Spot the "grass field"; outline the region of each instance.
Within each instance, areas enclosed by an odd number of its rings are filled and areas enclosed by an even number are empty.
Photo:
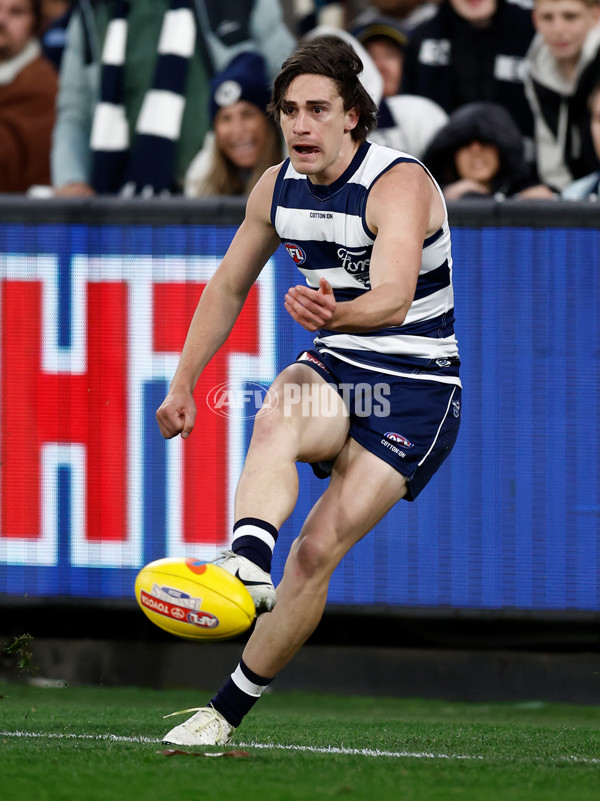
[[[265,696],[237,733],[233,747],[211,751],[247,750],[247,758],[209,758],[185,755],[165,756],[160,739],[172,724],[161,715],[203,703],[207,694],[188,691],[82,687],[51,689],[18,684],[0,684],[0,798],[4,801],[110,801],[127,798],[145,801],[183,801],[190,798],[223,801],[316,801],[343,798],[370,801],[454,799],[501,799],[505,801],[597,801],[600,796],[600,708],[539,703],[499,704],[464,704],[429,700],[273,693]]]

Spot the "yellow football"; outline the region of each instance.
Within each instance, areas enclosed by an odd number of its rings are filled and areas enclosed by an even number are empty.
[[[189,640],[217,640],[230,638],[242,633],[249,628],[255,617],[255,607],[250,595],[241,581],[218,565],[189,558],[175,558],[159,559],[148,564],[139,571],[135,583],[135,597],[142,610],[153,623],[170,633]]]

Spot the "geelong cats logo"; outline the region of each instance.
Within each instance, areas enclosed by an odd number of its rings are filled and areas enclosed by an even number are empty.
[[[368,289],[370,289],[370,276],[369,272],[370,258],[366,257],[367,249],[365,248],[358,250],[351,250],[340,247],[337,251],[337,255],[346,271]]]

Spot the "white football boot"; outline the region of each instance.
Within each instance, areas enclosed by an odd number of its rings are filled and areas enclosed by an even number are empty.
[[[246,587],[255,605],[257,614],[271,611],[276,604],[276,592],[270,575],[246,557],[236,554],[230,550],[221,551],[222,556],[214,560],[214,564],[220,566],[239,579]]]
[[[164,743],[187,746],[224,745],[230,741],[232,735],[235,730],[221,714],[211,706],[200,708],[194,708],[172,713],[166,717],[192,712],[196,713],[186,721],[170,730],[163,739]]]

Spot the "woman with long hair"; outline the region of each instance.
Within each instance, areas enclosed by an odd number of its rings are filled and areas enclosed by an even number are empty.
[[[247,52],[239,55],[211,83],[210,111],[213,128],[207,135],[202,149],[191,164],[186,176],[185,195],[192,197],[203,197],[225,195],[247,195],[266,169],[282,160],[282,143],[278,128],[272,118],[267,115],[266,108],[270,100],[271,89],[267,79],[263,59],[256,53]]]

